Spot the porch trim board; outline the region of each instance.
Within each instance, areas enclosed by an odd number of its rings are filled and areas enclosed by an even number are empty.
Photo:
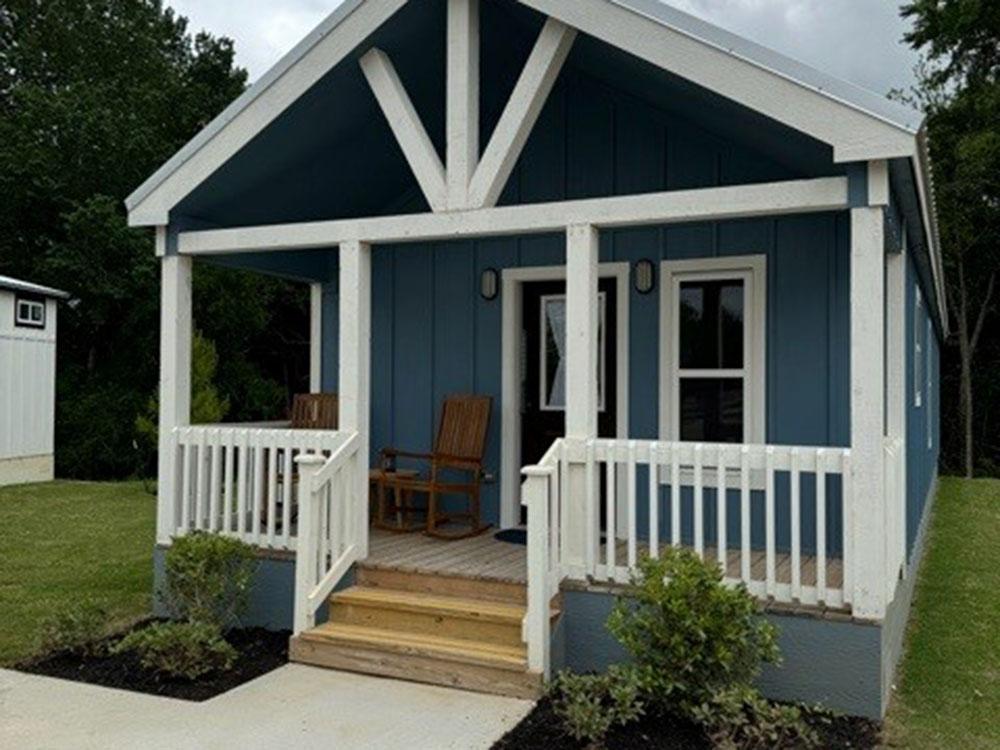
[[[517,268],[507,268],[502,271],[502,293],[501,451],[500,524],[506,528],[520,525],[521,422],[520,359],[520,339],[523,284],[528,282],[562,280],[567,278],[567,266],[532,266]],[[598,263],[598,278],[616,278],[617,299],[616,304],[617,327],[616,346],[616,437],[623,439],[628,438],[629,372],[629,291],[630,265],[626,262]]]
[[[644,194],[431,213],[180,232],[177,251],[183,255],[213,255],[248,252],[288,251],[331,248],[345,242],[364,242],[372,244],[402,243],[527,234],[564,232],[569,225],[590,225],[600,230],[637,226],[840,211],[849,209],[848,177],[829,177],[743,185],[657,192]]]

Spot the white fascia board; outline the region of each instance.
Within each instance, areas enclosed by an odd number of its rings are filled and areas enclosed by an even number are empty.
[[[167,225],[170,210],[296,101],[328,72],[347,57],[360,43],[405,5],[407,0],[345,0],[333,13],[267,73],[238,98],[126,199],[130,226]]]
[[[849,206],[847,177],[825,178],[663,192],[627,196],[520,205],[459,211],[185,232],[179,234],[179,253],[194,255],[330,248],[348,240],[375,244],[446,240],[473,237],[503,236],[564,231],[571,224],[588,224],[603,229],[697,221],[718,220],[845,210]]]
[[[935,206],[932,167],[930,159],[927,128],[923,127],[916,138],[920,149],[912,158],[913,169],[925,232],[928,238],[930,262],[935,285],[942,329],[945,336],[949,336],[949,322],[946,295],[946,286],[944,282],[943,260]]]
[[[759,61],[677,27],[635,7],[635,0],[626,3],[619,0],[518,0],[523,4],[696,84],[832,146],[837,163],[909,157],[916,153],[915,129],[890,121],[887,117],[861,108],[830,92],[809,85],[790,73],[767,66]]]

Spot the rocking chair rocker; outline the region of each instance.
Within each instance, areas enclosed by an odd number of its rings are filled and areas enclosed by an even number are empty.
[[[435,446],[432,453],[417,453],[391,448],[381,450],[381,473],[375,478],[379,485],[380,519],[385,515],[384,504],[388,489],[396,498],[428,495],[425,533],[429,536],[453,540],[478,536],[490,527],[481,521],[480,493],[485,448],[492,401],[489,396],[467,395],[452,395],[445,398]],[[456,513],[441,512],[439,505],[442,495],[467,496],[469,510]],[[410,473],[396,471],[396,461],[401,458],[429,464],[429,476],[415,476]],[[456,533],[439,530],[439,525],[451,523],[458,519],[468,519],[469,529]],[[386,527],[396,531],[417,530]]]

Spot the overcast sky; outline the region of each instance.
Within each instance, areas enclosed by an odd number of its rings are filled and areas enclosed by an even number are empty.
[[[846,80],[883,94],[895,87],[909,87],[916,55],[900,41],[907,25],[898,17],[899,0],[670,0],[673,5]],[[168,0],[168,4],[190,19],[192,32],[207,28],[212,34],[229,36],[235,40],[238,63],[248,69],[254,81],[339,4],[338,0]]]

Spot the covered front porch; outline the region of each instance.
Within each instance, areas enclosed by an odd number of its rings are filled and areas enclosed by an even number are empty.
[[[543,673],[549,663],[549,603],[563,585],[605,586],[626,583],[641,554],[657,555],[667,545],[688,547],[721,565],[727,580],[770,602],[876,616],[891,599],[903,553],[900,444],[869,423],[864,344],[851,346],[851,371],[839,357],[813,378],[802,377],[800,349],[816,339],[825,357],[848,345],[830,331],[870,320],[869,274],[882,274],[881,241],[860,229],[870,210],[852,211],[850,243],[840,243],[841,220],[788,217],[848,206],[848,178],[666,193],[655,202],[643,197],[457,212],[396,219],[326,223],[324,237],[365,232],[376,242],[348,239],[313,250],[315,228],[288,227],[181,232],[177,254],[164,256],[165,426],[161,457],[160,541],[198,528],[233,534],[265,549],[296,552],[295,632],[311,629],[322,604],[354,565],[479,580],[504,579],[526,586],[525,636],[530,669]],[[314,283],[313,388],[337,392],[340,405],[338,429],[312,431],[262,425],[186,426],[191,264],[197,256],[225,256],[231,249],[280,259],[285,252],[323,253],[336,281]],[[498,528],[526,528],[525,546],[496,541],[490,533],[464,542],[433,541],[418,535],[387,537],[370,531],[369,471],[387,443],[429,449],[438,405],[451,389],[483,392],[495,400],[484,473],[489,499],[486,518]],[[808,275],[783,252],[783,222],[830,232],[824,258],[837,273]],[[735,255],[717,246],[704,258],[683,250],[693,216],[719,220],[714,236],[761,249],[759,254]],[[562,412],[557,431],[545,438],[537,455],[527,455],[524,423],[536,394]],[[875,429],[877,453],[866,474],[841,419],[851,431]],[[667,227],[636,250],[618,242],[618,227]],[[700,341],[722,359],[691,368],[680,354]],[[559,215],[594,211],[600,224],[574,224],[553,235]],[[561,288],[532,299],[541,315],[529,321],[528,290],[532,283],[558,283]],[[543,347],[533,367],[544,368],[546,359],[559,377],[529,372],[527,349]],[[719,400],[687,396],[688,385],[710,383]],[[685,314],[713,309],[702,325],[688,325]],[[788,294],[810,282],[817,293],[804,300]],[[541,341],[526,348],[524,334],[541,325]],[[544,317],[553,298],[560,302],[558,321]],[[614,410],[616,422],[602,425],[602,415]],[[640,279],[652,266],[653,289]],[[817,418],[800,420],[803,407]]]

